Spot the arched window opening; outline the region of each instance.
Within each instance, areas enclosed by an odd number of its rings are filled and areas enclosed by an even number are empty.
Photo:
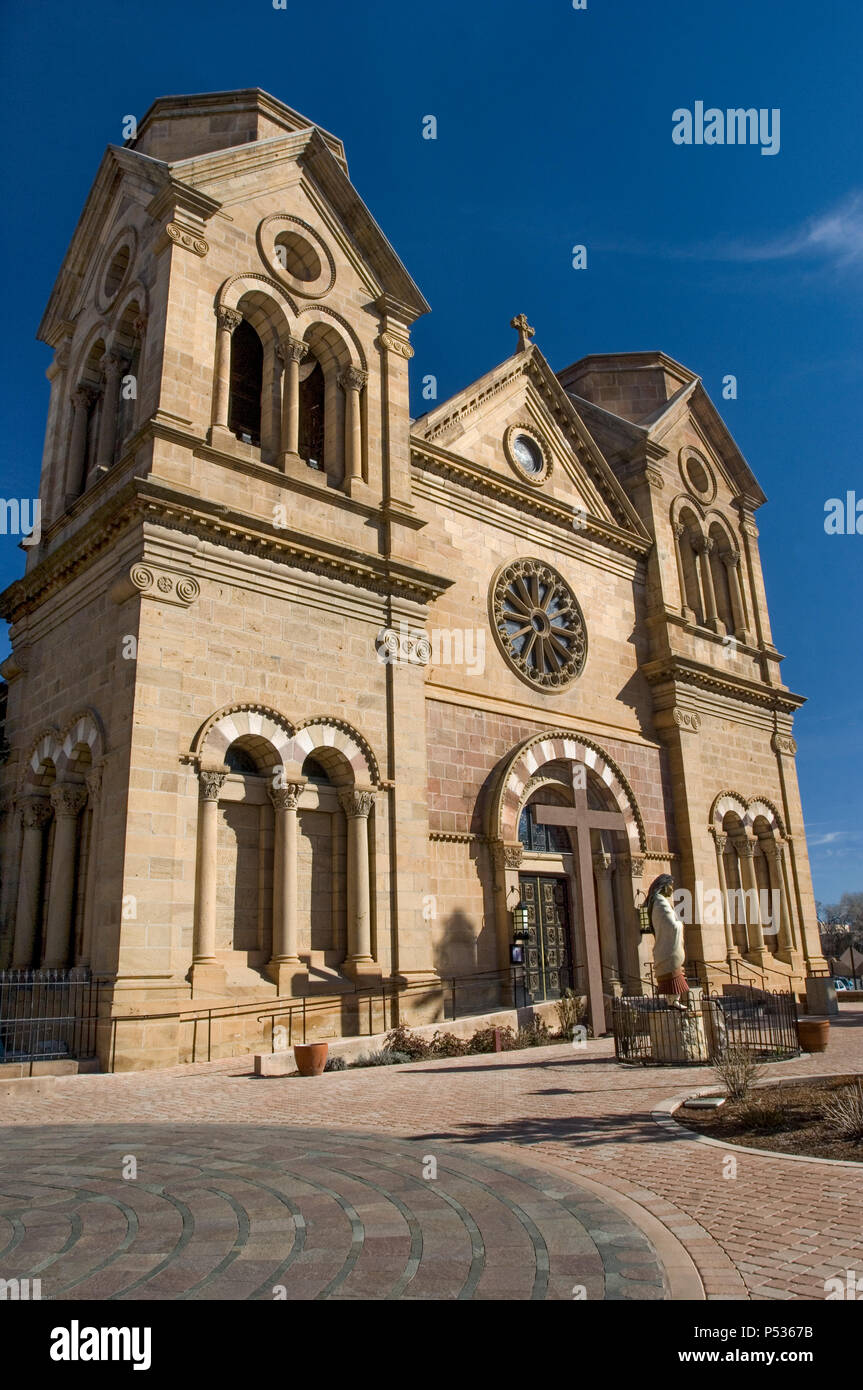
[[[723,623],[727,633],[734,634],[735,626],[727,567],[722,555],[731,548],[727,536],[720,526],[712,525],[709,534],[713,542],[713,547],[710,553],[710,564],[716,602],[717,614]]]
[[[328,773],[318,760],[310,754],[305,760],[302,766],[302,776],[306,777],[309,781],[330,784],[330,779]]]
[[[299,408],[299,454],[310,466],[324,471],[325,421],[325,382],[323,370],[319,361],[310,354],[300,367]]]
[[[528,852],[559,854],[573,852],[568,833],[564,827],[537,823],[535,806],[532,802],[522,810],[519,821],[519,841]]]
[[[227,750],[225,756],[225,765],[229,768],[230,772],[241,775],[258,775],[260,770],[255,760],[249,752],[235,741]]]
[[[259,447],[261,443],[262,392],[263,382],[263,346],[257,332],[245,318],[235,330],[231,339],[231,358],[229,400],[229,429],[243,442]]]
[[[698,571],[699,558],[695,547],[702,535],[697,521],[691,511],[683,511],[680,516],[678,535],[684,583],[684,605],[693,613],[695,624],[703,626],[705,619],[700,578]]]

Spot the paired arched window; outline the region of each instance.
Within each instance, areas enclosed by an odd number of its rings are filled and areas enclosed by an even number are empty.
[[[260,336],[245,317],[232,334],[231,351],[229,401],[229,429],[242,441],[260,448],[261,440],[264,351]]]

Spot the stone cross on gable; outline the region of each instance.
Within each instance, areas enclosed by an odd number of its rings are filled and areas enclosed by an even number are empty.
[[[510,320],[510,326],[518,331],[519,338],[517,351],[524,351],[530,345],[528,340],[535,335],[535,329],[529,325],[526,315],[522,313]]]
[[[602,980],[599,926],[593,884],[593,864],[590,837],[591,829],[626,830],[624,815],[618,811],[598,811],[589,809],[584,766],[576,762],[573,766],[573,807],[536,804],[534,808],[537,823],[568,827],[575,835],[581,890],[590,1017],[595,1038],[606,1032],[606,1023]]]

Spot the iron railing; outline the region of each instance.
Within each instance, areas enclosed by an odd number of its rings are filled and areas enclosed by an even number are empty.
[[[730,1048],[744,1049],[760,1060],[780,1060],[800,1054],[796,1003],[793,993],[755,989],[742,993],[715,993],[695,989],[678,1003],[654,992],[612,999],[612,1023],[617,1061],[651,1064],[712,1064]]]
[[[91,979],[70,978],[69,972],[57,970],[5,970],[0,973],[0,1063],[89,1058],[96,1054],[96,1029],[99,1016],[101,984]]]

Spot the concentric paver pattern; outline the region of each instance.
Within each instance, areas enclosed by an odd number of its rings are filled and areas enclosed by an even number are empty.
[[[163,1072],[59,1079],[49,1095],[20,1091],[0,1099],[0,1277],[39,1275],[81,1293],[85,1277],[90,1296],[249,1297],[271,1297],[279,1267],[294,1252],[283,1280],[288,1297],[573,1297],[573,1286],[584,1285],[587,1297],[681,1297],[669,1275],[686,1251],[710,1299],[825,1299],[825,1280],[851,1272],[863,1280],[863,1169],[725,1149],[698,1142],[683,1129],[658,1125],[653,1113],[668,1099],[711,1083],[704,1069],[620,1067],[608,1039],[578,1049],[556,1046],[516,1053],[329,1074],[317,1079],[253,1077],[248,1058]],[[863,1072],[863,1007],[850,1004],[833,1027],[828,1052],[772,1066],[768,1078]],[[136,1180],[119,1176],[124,1153],[139,1161]],[[440,1162],[437,1179],[423,1178],[422,1162],[430,1155]],[[417,1228],[424,1242],[418,1265]]]
[[[0,1269],[5,1277],[40,1278],[42,1298],[117,1299],[661,1299],[667,1293],[662,1267],[648,1239],[632,1221],[576,1183],[496,1151],[310,1128],[211,1125],[170,1127],[133,1124],[126,1126],[18,1129],[7,1137],[0,1166]]]

